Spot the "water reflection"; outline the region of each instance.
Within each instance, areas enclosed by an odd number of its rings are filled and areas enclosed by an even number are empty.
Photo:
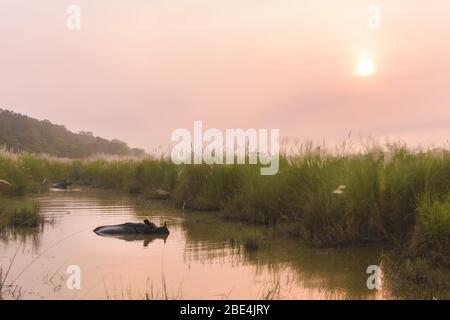
[[[4,249],[9,246],[14,244],[18,244],[35,252],[39,251],[41,247],[41,235],[48,230],[54,227],[58,221],[54,219],[45,219],[43,224],[36,228],[6,228],[2,231],[0,231],[0,248]]]
[[[372,247],[345,249],[323,249],[300,246],[296,241],[286,239],[282,240],[270,240],[275,230],[268,227],[250,227],[243,224],[227,223],[216,221],[205,223],[193,223],[188,221],[183,224],[186,234],[187,245],[185,255],[186,260],[200,261],[202,263],[208,263],[227,264],[231,266],[251,266],[252,272],[257,279],[266,279],[269,283],[283,282],[281,287],[286,289],[288,298],[300,298],[304,297],[313,298],[366,299],[379,298],[374,291],[368,290],[366,286],[366,269],[368,265],[381,265],[381,249],[377,247]],[[264,238],[258,249],[248,250],[244,244],[250,236]]]
[[[101,235],[97,234],[99,235],[97,236],[104,237],[114,238],[126,241],[138,241],[142,242],[144,247],[147,247],[149,244],[158,239],[163,240],[165,244],[168,237],[168,235],[159,235],[139,234],[131,234]]]
[[[322,299],[379,299],[393,296],[386,285],[379,291],[366,289],[366,266],[381,264],[381,249],[376,247],[344,249],[321,249],[300,246],[296,240],[280,239],[276,229],[221,221],[216,214],[176,210],[163,201],[142,202],[122,196],[102,193],[88,194],[81,192],[69,194],[53,194],[39,198],[43,215],[58,222],[38,230],[2,234],[1,241],[0,264],[3,270],[7,268],[18,246],[22,248],[17,255],[9,279],[22,288],[22,298],[69,299],[88,299],[127,298],[138,299],[167,297],[191,299],[240,299],[245,298]],[[91,230],[101,225],[119,224],[128,221],[142,221],[145,216],[158,225],[166,220],[170,231],[169,237],[138,235],[129,235],[117,237],[100,237]],[[82,271],[82,290],[69,290],[65,285],[68,275],[65,268],[70,265],[78,265]],[[258,240],[257,244],[250,245],[253,238]]]

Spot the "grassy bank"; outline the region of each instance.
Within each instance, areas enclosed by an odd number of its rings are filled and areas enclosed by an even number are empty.
[[[34,203],[27,203],[17,206],[13,207],[0,204],[0,231],[5,229],[12,228],[32,228],[39,227],[43,225],[44,221],[43,217],[39,213],[40,209],[39,204],[32,202]]]
[[[259,166],[243,165],[234,166],[220,165],[205,165],[177,166],[165,159],[110,159],[103,157],[86,160],[63,160],[27,154],[0,153],[0,178],[11,184],[0,186],[0,192],[7,194],[21,194],[46,190],[50,182],[59,179],[70,179],[78,183],[108,189],[153,196],[159,188],[169,191],[178,205],[203,210],[221,210],[227,218],[262,224],[279,224],[282,234],[296,237],[313,244],[337,245],[341,244],[390,241],[398,245],[406,245],[410,254],[416,257],[424,257],[442,265],[448,265],[450,242],[449,206],[450,178],[450,151],[441,149],[437,150],[413,151],[401,146],[392,145],[384,148],[374,147],[361,153],[327,152],[311,147],[293,156],[282,156],[280,160],[280,172],[274,176],[260,176]]]

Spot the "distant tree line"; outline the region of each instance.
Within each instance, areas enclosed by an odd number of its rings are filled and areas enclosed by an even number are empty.
[[[0,146],[4,146],[15,151],[25,151],[37,153],[46,153],[60,157],[75,158],[82,158],[101,153],[113,155],[128,156],[138,156],[145,155],[145,151],[137,148],[131,148],[124,142],[114,139],[111,141],[103,138],[94,136],[91,132],[84,132],[74,133],[68,130],[63,125],[56,125],[47,120],[39,120],[20,114],[11,111],[0,109]]]

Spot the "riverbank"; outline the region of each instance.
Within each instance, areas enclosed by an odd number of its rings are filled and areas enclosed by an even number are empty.
[[[5,229],[24,228],[34,228],[41,227],[45,222],[43,218],[40,214],[40,208],[38,203],[29,201],[15,206],[0,204],[0,233]]]
[[[395,144],[384,148],[374,147],[362,153],[330,153],[312,147],[294,156],[282,156],[280,160],[280,172],[274,176],[260,176],[259,166],[243,165],[234,166],[220,165],[187,165],[177,166],[165,159],[123,159],[100,157],[84,160],[67,160],[28,154],[10,154],[4,151],[0,155],[0,178],[11,184],[1,186],[1,194],[22,194],[47,190],[50,182],[61,179],[69,179],[79,184],[115,191],[138,194],[145,198],[158,196],[158,190],[167,191],[178,207],[221,212],[226,219],[238,220],[256,224],[278,225],[280,234],[314,245],[337,246],[370,243],[386,243],[402,249],[405,259],[424,259],[430,264],[439,268],[450,268],[450,197],[450,151],[442,149],[413,151]]]
[[[37,229],[21,228],[2,235],[0,245],[3,254],[0,263],[5,274],[16,251],[20,247],[6,284],[15,286],[4,290],[4,298],[9,300],[8,291],[18,285],[22,290],[21,300],[36,297],[35,293],[46,299],[70,299],[83,297],[89,299],[146,299],[146,293],[154,292],[154,298],[160,298],[164,288],[162,281],[164,277],[169,298],[196,299],[217,299],[223,296],[229,299],[266,299],[268,291],[276,293],[273,299],[429,299],[433,297],[444,299],[450,297],[450,290],[436,289],[438,282],[431,285],[418,283],[405,278],[403,273],[397,273],[387,261],[386,255],[391,256],[396,266],[399,261],[398,255],[390,246],[378,244],[329,247],[315,247],[302,244],[299,240],[280,233],[283,224],[275,225],[252,224],[223,219],[222,213],[176,208],[173,201],[147,199],[142,196],[128,195],[118,191],[108,191],[86,187],[76,188],[80,191],[66,192],[52,192],[20,198],[39,201],[41,208],[40,214],[53,223]],[[140,237],[124,239],[101,237],[91,231],[97,226],[117,224],[129,221],[141,221],[146,218],[159,225],[166,220],[171,233],[166,241],[159,239],[148,241]],[[81,292],[65,289],[66,267],[73,264],[79,265],[84,275]],[[382,290],[369,290],[366,286],[368,275],[366,271],[369,265],[379,265],[382,271]],[[16,282],[16,278],[29,263],[33,263]],[[63,284],[61,290],[53,291],[59,284]],[[45,251],[34,263],[37,255]]]
[[[400,299],[407,290],[391,295],[388,281],[382,283],[386,287],[382,291],[370,290],[366,288],[366,269],[368,265],[380,265],[380,257],[386,250],[377,245],[373,246],[338,248],[319,248],[302,245],[296,239],[278,236],[278,226],[249,224],[242,222],[223,220],[220,213],[216,214],[209,212],[175,208],[173,201],[146,199],[141,196],[127,195],[122,192],[108,191],[86,187],[76,188],[80,191],[66,192],[53,192],[21,198],[40,201],[42,217],[56,221],[38,229],[18,229],[13,233],[3,234],[0,241],[1,252],[0,265],[5,274],[14,260],[4,292],[4,299],[16,298],[8,294],[17,286],[22,294],[20,299],[147,299],[163,299],[167,298],[186,299],[347,299]],[[96,226],[117,224],[129,221],[142,221],[145,217],[158,225],[166,221],[170,229],[170,234],[167,240],[141,237],[123,239],[99,236],[92,231]],[[67,289],[66,284],[67,277],[66,268],[71,265],[81,266],[83,280],[80,291]],[[253,247],[247,243],[249,239],[259,239],[257,248]],[[443,298],[443,294],[435,293],[436,297]]]

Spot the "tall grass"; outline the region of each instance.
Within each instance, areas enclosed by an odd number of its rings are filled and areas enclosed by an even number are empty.
[[[418,216],[410,247],[415,257],[424,257],[430,259],[436,263],[445,267],[450,268],[450,194],[442,198],[432,198],[426,194],[420,201],[417,211]]]
[[[113,190],[152,195],[158,188],[169,191],[179,206],[205,210],[221,210],[227,218],[262,224],[280,224],[285,232],[315,244],[333,244],[358,243],[372,241],[411,242],[411,248],[417,251],[435,250],[448,258],[448,235],[450,179],[450,151],[445,149],[427,150],[412,150],[400,145],[389,145],[383,148],[375,146],[360,152],[327,152],[320,148],[309,147],[292,155],[281,155],[279,173],[274,176],[260,176],[259,166],[245,165],[175,165],[165,158],[122,159],[102,157],[92,159],[71,161],[26,154],[10,154],[5,151],[0,152],[0,178],[8,181],[11,185],[0,186],[0,193],[19,194],[44,191],[49,181],[60,179],[71,179],[78,183]]]
[[[71,166],[71,161],[66,159],[59,159],[44,155],[39,156],[26,153],[10,153],[5,149],[0,148],[0,179],[8,182],[9,184],[0,183],[0,194],[15,195],[23,195],[30,192],[35,193],[41,192],[48,189],[48,185],[50,181],[63,177],[64,178],[69,176],[69,170]]]
[[[27,203],[18,207],[11,208],[4,206],[0,207],[0,231],[4,229],[11,228],[34,228],[42,226],[44,223],[44,218],[40,214],[40,206],[34,202],[30,204]]]

